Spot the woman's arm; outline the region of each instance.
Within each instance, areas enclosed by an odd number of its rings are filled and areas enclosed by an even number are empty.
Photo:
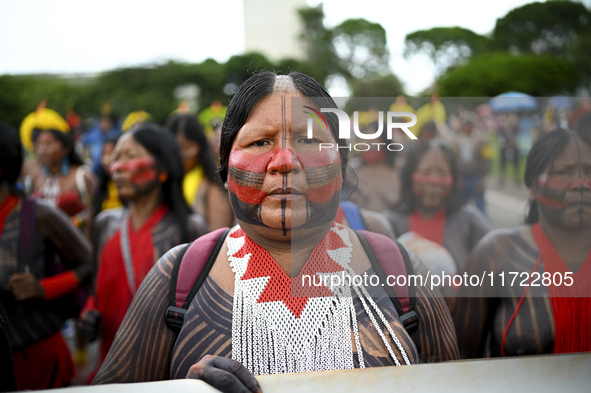
[[[498,305],[498,299],[493,297],[494,291],[489,282],[485,279],[482,286],[463,286],[459,289],[453,317],[456,330],[461,358],[475,358],[484,356],[487,337],[492,328],[494,314]],[[494,261],[496,257],[494,234],[490,234],[482,239],[474,249],[469,256],[465,269],[468,276],[475,275],[481,277],[488,272],[494,272]]]
[[[69,217],[62,211],[42,200],[37,200],[35,209],[37,222],[40,233],[44,239],[48,239],[55,245],[65,259],[64,262],[68,269],[72,269],[80,281],[84,280],[90,276],[92,269],[92,247],[89,241],[79,229],[73,225]]]
[[[175,333],[166,326],[165,319],[165,313],[168,306],[169,285],[173,264],[183,246],[183,244],[170,250],[160,259],[147,275],[138,290],[117,333],[110,350],[92,384],[143,382],[169,379],[170,358],[176,339]]]
[[[416,296],[415,311],[418,317],[418,328],[411,336],[415,342],[419,351],[420,359],[422,363],[429,363],[446,361],[459,359],[458,346],[456,335],[451,315],[443,297],[437,287],[431,289],[430,282],[426,282],[428,274],[427,270],[416,255],[411,251],[407,249],[413,266],[413,274],[422,276],[425,285],[416,285]]]

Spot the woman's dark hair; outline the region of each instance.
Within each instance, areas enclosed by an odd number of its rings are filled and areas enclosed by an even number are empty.
[[[207,179],[214,183],[219,183],[219,179],[217,175],[217,169],[214,162],[210,147],[202,126],[194,115],[190,114],[176,114],[169,119],[166,124],[166,128],[175,135],[182,134],[185,138],[198,144],[199,148],[198,159],[204,169],[204,173]]]
[[[220,166],[219,173],[223,182],[227,181],[229,154],[234,140],[239,131],[245,123],[256,104],[273,92],[277,74],[273,72],[261,72],[252,76],[242,84],[230,102],[225,118],[222,125],[220,144]],[[288,75],[300,93],[306,97],[310,97],[319,108],[339,108],[327,91],[310,76],[297,72],[293,72]],[[335,114],[325,113],[325,117],[334,136],[339,144],[347,144],[350,142],[338,138],[338,119]],[[345,184],[345,173],[348,163],[348,149],[339,149],[341,161],[343,181]]]
[[[32,133],[32,140],[34,144],[42,132],[50,132],[53,136],[60,141],[64,148],[68,149],[69,152],[67,158],[71,166],[72,165],[78,165],[80,166],[84,164],[82,160],[76,152],[74,148],[74,144],[70,133],[65,133],[58,130],[50,129],[44,130],[38,129],[34,129]]]
[[[590,146],[591,146],[591,132],[582,130],[575,132],[559,128],[543,135],[535,141],[527,157],[524,179],[525,185],[531,189],[534,185],[538,178],[547,168],[552,166],[556,158],[568,144],[571,139],[577,137]],[[525,223],[530,225],[539,221],[538,206],[537,198],[531,198],[528,204],[528,209],[525,219]]]
[[[462,207],[462,202],[458,183],[459,179],[459,175],[456,156],[453,150],[447,145],[437,140],[428,141],[420,142],[410,150],[405,164],[401,170],[400,176],[402,191],[401,199],[397,206],[396,210],[408,214],[412,213],[417,207],[417,199],[412,192],[412,176],[418,166],[421,159],[426,152],[433,149],[438,149],[443,153],[450,167],[453,180],[449,195],[447,199],[445,208],[448,215],[453,213]]]
[[[157,125],[152,123],[142,123],[128,131],[136,141],[142,145],[155,159],[160,170],[166,171],[167,179],[162,185],[162,190],[163,202],[167,204],[171,211],[175,220],[181,229],[181,242],[190,242],[188,226],[188,218],[193,212],[187,204],[183,195],[182,184],[184,173],[182,162],[180,156],[180,149],[178,143],[171,133]]]
[[[20,137],[16,130],[15,130],[6,124],[0,122],[0,184],[6,182],[9,186],[12,192],[20,194],[17,190],[15,186],[21,171],[25,154],[23,148]]]
[[[94,194],[92,201],[92,213],[95,218],[102,210],[103,201],[104,201],[108,194],[108,183],[111,178],[110,173],[108,173],[108,168],[106,171],[101,162],[97,175],[98,181],[98,186]],[[116,145],[120,134],[116,137],[106,139],[103,143],[103,150],[105,145],[109,144]],[[102,149],[101,154],[102,156]]]

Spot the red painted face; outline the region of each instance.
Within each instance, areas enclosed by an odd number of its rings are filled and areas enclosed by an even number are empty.
[[[124,134],[118,141],[113,151],[113,161],[110,167],[112,178],[122,198],[132,200],[152,190],[160,185],[157,179],[158,175],[157,164],[153,156],[139,143],[134,139],[132,134]]]
[[[337,210],[342,181],[340,156],[336,150],[319,150],[319,143],[336,143],[329,130],[314,130],[314,139],[307,139],[307,118],[303,116],[292,116],[290,99],[294,95],[287,93],[271,95],[259,102],[236,137],[229,158],[228,186],[234,211],[239,220],[248,224],[280,229],[285,233],[292,228],[314,226],[333,220]]]
[[[412,192],[418,199],[420,207],[429,211],[437,211],[443,207],[450,192],[453,184],[453,179],[450,165],[443,152],[436,147],[425,152],[420,159],[416,169],[412,175]]]
[[[151,157],[146,157],[144,158],[139,158],[123,162],[118,161],[113,163],[110,167],[110,170],[112,175],[119,171],[128,172],[130,182],[136,185],[140,186],[153,181],[157,178],[156,161]]]
[[[558,226],[568,230],[578,230],[591,226],[591,147],[577,139],[573,139],[557,157],[545,173],[541,174],[533,188],[533,192],[539,203],[540,212],[544,219]]]

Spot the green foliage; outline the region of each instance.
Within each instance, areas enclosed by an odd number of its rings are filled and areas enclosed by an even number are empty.
[[[568,46],[579,34],[591,32],[591,12],[583,4],[569,1],[548,1],[543,3],[538,2],[527,4],[511,11],[502,18],[498,19],[493,34],[493,39],[497,47],[506,50],[526,53],[545,54],[543,53],[560,55],[565,54]]]
[[[491,53],[473,57],[468,64],[455,67],[447,72],[438,82],[440,95],[451,97],[465,96],[478,97],[490,97],[512,90],[526,93],[535,96],[548,96],[572,93],[579,83],[579,74],[576,68],[572,63],[565,59],[553,56],[519,55],[514,55],[507,53]]]
[[[451,66],[462,64],[465,60],[474,55],[482,54],[489,50],[491,43],[490,39],[484,36],[475,33],[471,30],[459,27],[436,27],[429,30],[421,30],[408,34],[405,38],[405,47],[404,54],[407,58],[412,55],[420,53],[424,53],[431,59],[439,73],[441,75]]]
[[[332,31],[326,29],[323,23],[324,13],[321,4],[316,7],[305,7],[298,10],[303,27],[300,39],[305,48],[307,68],[309,70],[309,74],[322,84],[325,85],[329,77],[340,72],[338,61],[334,47]]]
[[[368,77],[373,77],[390,73],[389,64],[389,52],[387,48],[386,31],[380,24],[370,22],[364,19],[348,19],[334,28],[332,32],[332,42],[335,47],[340,69],[344,77],[350,81]]]
[[[80,96],[80,90],[63,80],[55,77],[39,77],[37,78],[18,76],[1,75],[0,78],[0,121],[7,123],[18,129],[22,121],[27,114],[35,110],[42,100],[47,100],[51,108],[63,114],[64,114],[69,107],[74,107],[78,101]]]

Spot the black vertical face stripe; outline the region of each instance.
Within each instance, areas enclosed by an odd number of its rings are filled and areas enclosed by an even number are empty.
[[[287,135],[286,116],[286,96],[282,94],[281,99],[282,121],[282,144],[281,148],[284,149],[286,148]],[[283,233],[285,237],[287,235],[286,220],[286,200],[284,197],[281,202],[282,223]],[[288,187],[288,182],[287,163],[283,163],[283,188],[284,190]]]

